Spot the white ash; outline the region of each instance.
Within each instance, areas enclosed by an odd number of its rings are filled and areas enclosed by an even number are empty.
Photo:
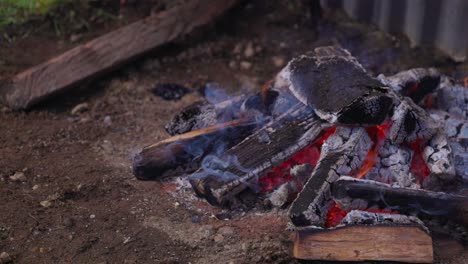
[[[397,214],[374,213],[358,210],[352,210],[346,215],[337,227],[348,225],[415,225],[415,224],[421,227],[425,232],[429,233],[429,231],[422,221],[418,218],[413,216],[409,216]]]
[[[388,133],[391,140],[394,144],[400,144],[413,141],[417,139],[428,139],[434,135],[438,128],[437,123],[430,117],[426,111],[417,105],[409,98],[399,96],[401,100],[399,104],[397,105],[391,118],[392,124]]]
[[[275,207],[280,208],[284,207],[287,203],[292,191],[292,189],[295,187],[291,186],[294,182],[288,182],[284,183],[278,188],[269,194],[268,198],[267,199],[271,204],[271,205]]]
[[[435,102],[437,109],[443,110],[451,114],[464,119],[468,118],[468,89],[460,85],[454,85],[449,78],[444,78],[442,83],[440,89],[438,89],[435,95]]]
[[[453,158],[452,153],[452,149],[448,140],[446,136],[442,133],[439,133],[431,139],[428,143],[424,149],[423,154],[430,171],[436,175],[440,178],[452,180],[455,176],[455,169],[452,162]]]

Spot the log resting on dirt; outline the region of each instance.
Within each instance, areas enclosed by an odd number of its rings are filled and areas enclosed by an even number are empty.
[[[66,52],[46,62],[31,68],[15,76],[10,80],[6,80],[6,84],[0,89],[0,96],[8,106],[14,109],[26,109],[37,103],[82,81],[99,75],[109,71],[157,47],[174,40],[191,32],[195,28],[208,23],[229,9],[238,1],[234,0],[222,0],[218,1],[202,0],[189,0],[183,4],[156,15],[151,16],[106,34]]]
[[[226,142],[226,147],[232,146],[242,140],[253,131],[256,126],[256,122],[246,119],[237,119],[228,122],[197,130],[171,137],[160,142],[146,147],[138,154],[133,158],[133,173],[138,179],[145,180],[149,180],[171,175],[179,172],[190,172],[198,169],[198,162],[207,154],[212,151],[214,146],[220,142]]]
[[[342,222],[347,225],[341,225],[335,228],[325,229],[310,227],[300,228],[295,231],[293,254],[295,258],[308,260],[337,261],[395,261],[411,263],[433,263],[433,254],[432,239],[423,224],[415,218],[398,215],[376,214],[359,211],[352,211],[348,215]],[[352,218],[365,219],[365,224],[354,221]]]

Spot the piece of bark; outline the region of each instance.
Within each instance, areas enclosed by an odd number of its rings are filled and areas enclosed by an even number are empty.
[[[252,132],[256,126],[256,122],[243,119],[237,119],[229,122],[193,131],[183,134],[171,137],[160,142],[146,147],[133,158],[133,173],[138,179],[145,180],[150,180],[177,173],[176,169],[181,168],[181,172],[189,172],[198,169],[197,165],[200,159],[213,150],[217,142],[224,142],[229,147],[239,142]]]
[[[208,23],[233,6],[238,1],[230,0],[211,1],[207,0],[190,0],[181,5],[164,12],[146,18],[106,34],[68,51],[46,62],[31,68],[19,74],[8,80],[0,92],[6,104],[13,109],[26,109],[37,103],[82,81],[109,71],[155,48],[187,34],[197,27]]]
[[[400,225],[350,226],[339,227],[332,229],[305,228],[296,231],[294,241],[293,254],[294,258],[310,260],[341,261],[397,261],[411,263],[433,263],[433,254],[432,239],[422,228],[416,225]]]

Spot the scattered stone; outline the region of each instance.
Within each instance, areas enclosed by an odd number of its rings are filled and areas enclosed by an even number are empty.
[[[4,264],[12,262],[12,259],[10,255],[6,252],[2,252],[1,254],[0,252],[0,264]]]
[[[232,215],[229,213],[225,212],[221,212],[219,213],[218,213],[214,216],[219,220],[228,220],[232,219]]]
[[[63,226],[68,227],[66,228],[70,228],[73,227],[75,223],[73,219],[69,217],[65,217],[63,220]]]
[[[82,34],[72,34],[70,37],[70,41],[71,43],[75,43],[81,40],[83,36]]]
[[[104,125],[108,126],[111,126],[112,124],[112,119],[111,117],[107,115],[108,116],[105,116],[103,120],[104,124]]]
[[[97,217],[93,214],[91,214],[90,217],[90,219],[95,219]]]
[[[234,60],[233,60],[229,62],[229,68],[233,69],[237,69],[238,65],[237,67],[237,62]]]
[[[198,216],[195,216],[191,217],[191,222],[194,223],[200,223],[201,222],[201,218]]]
[[[219,234],[215,235],[213,239],[214,241],[214,242],[218,243],[222,243],[224,240],[224,236],[222,234]]]
[[[274,65],[274,66],[279,68],[284,66],[285,64],[285,59],[283,57],[279,56],[274,56],[272,57],[272,61]]]
[[[40,204],[42,206],[46,208],[50,207],[52,204],[52,202],[48,200],[43,200],[45,201],[41,201]]]
[[[235,232],[234,228],[233,228],[229,226],[224,226],[220,228],[219,227],[217,234],[220,234],[224,236],[232,236]]]
[[[190,92],[190,89],[182,85],[173,83],[159,83],[150,91],[154,94],[164,99],[165,100],[178,100],[182,98],[185,95]]]
[[[254,56],[255,55],[255,51],[253,45],[253,43],[252,42],[248,42],[244,51],[244,57],[246,58],[250,58]]]
[[[71,115],[76,115],[84,112],[88,110],[89,108],[89,104],[87,103],[83,103],[76,105],[71,111]]]
[[[243,70],[250,70],[252,66],[252,63],[251,63],[247,61],[241,61],[240,64],[240,68]]]
[[[9,177],[10,180],[16,182],[22,182],[26,181],[26,178],[24,173],[22,172],[16,172],[15,174]]]
[[[233,51],[234,54],[240,54],[242,49],[242,43],[237,43],[234,48]]]
[[[198,231],[202,239],[207,239],[213,236],[214,234],[214,229],[212,225],[204,225],[200,227]]]
[[[35,190],[39,189],[40,185],[37,184],[33,186],[32,189],[33,190]]]

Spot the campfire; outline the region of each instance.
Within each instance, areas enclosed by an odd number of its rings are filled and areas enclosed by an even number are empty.
[[[187,173],[194,192],[214,206],[233,208],[252,206],[252,195],[256,203],[268,207],[288,208],[289,229],[295,233],[293,254],[296,258],[345,261],[368,260],[383,260],[430,263],[433,258],[431,234],[444,233],[465,240],[467,234],[465,229],[468,200],[463,194],[463,178],[467,177],[466,154],[468,128],[466,124],[468,90],[433,69],[411,69],[392,76],[371,76],[347,50],[334,47],[321,47],[291,60],[283,70],[257,94],[241,95],[210,103],[198,103],[181,111],[166,128],[172,137],[144,148],[134,159],[133,170],[137,179],[150,180]]]

